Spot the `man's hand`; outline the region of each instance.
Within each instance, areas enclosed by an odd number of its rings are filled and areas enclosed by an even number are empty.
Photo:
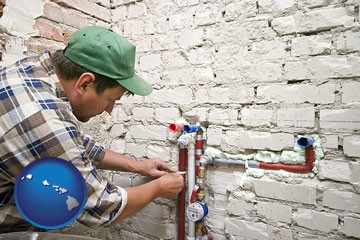
[[[141,174],[145,176],[160,177],[168,173],[172,173],[177,171],[159,158],[157,157],[158,158],[154,158],[143,160],[142,162],[142,166],[140,171],[138,172]]]

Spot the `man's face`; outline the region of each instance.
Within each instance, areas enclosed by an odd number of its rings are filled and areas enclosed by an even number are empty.
[[[120,99],[124,95],[125,89],[120,85],[116,87],[107,89],[99,95],[95,90],[95,86],[91,84],[81,99],[77,99],[72,101],[71,105],[73,110],[74,115],[76,116],[79,121],[86,122],[90,120],[90,118],[100,114],[105,111],[110,114],[112,112],[115,102]]]

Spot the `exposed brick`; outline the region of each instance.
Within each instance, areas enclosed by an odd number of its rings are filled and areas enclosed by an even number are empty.
[[[358,213],[360,213],[360,195],[355,193],[342,191],[334,190],[328,190],[324,192],[323,197],[323,205],[334,209],[343,210]]]
[[[133,125],[131,126],[130,126],[127,136],[130,137],[137,139],[152,140],[166,140],[166,127],[164,126],[155,126],[157,125],[149,126],[137,125]]]
[[[330,51],[331,45],[331,36],[329,35],[318,35],[314,36],[311,36],[299,37],[292,40],[291,49],[291,55],[295,56],[312,55],[318,55],[331,52]]]
[[[50,39],[61,42],[64,41],[63,32],[61,27],[54,25],[48,21],[45,20],[40,18],[36,20],[35,27],[38,31],[40,36],[45,38]]]
[[[135,109],[134,107],[132,114],[133,114],[133,118],[137,120],[149,120],[153,119],[154,115],[154,112],[153,108],[140,107],[136,107]]]
[[[278,151],[283,149],[292,148],[294,144],[294,137],[292,134],[280,133],[259,132],[251,131],[236,131],[230,130],[226,132],[224,141],[231,146],[247,149],[266,149]]]
[[[328,213],[315,211],[301,208],[295,213],[293,218],[298,225],[304,227],[311,229],[318,230],[325,232],[329,232],[338,228],[338,216],[335,214]]]
[[[346,31],[348,32],[341,33],[336,42],[338,52],[339,51],[346,52],[359,51],[360,49],[360,32],[356,32]]]
[[[281,102],[292,103],[305,103],[305,102],[322,104],[333,103],[335,102],[335,84],[325,84],[320,86],[308,85],[277,85],[259,86],[257,92],[257,97],[259,101],[266,102],[273,102],[277,103]]]
[[[270,126],[272,119],[273,110],[267,110],[255,109],[243,108],[240,113],[241,123],[245,125],[246,126]]]
[[[71,10],[62,8],[59,6],[54,4],[48,3],[44,5],[44,11],[43,16],[50,20],[63,24],[74,27],[76,29],[77,29],[88,26],[92,22],[90,17],[88,17],[76,11]]]
[[[85,5],[84,2],[80,0],[51,0],[59,4],[64,4],[71,7],[75,9],[77,9],[91,16],[95,16],[107,22],[110,22],[110,18],[111,14],[110,13],[110,9],[106,7],[102,7],[102,6],[93,2],[88,1]]]
[[[360,219],[358,218],[348,217],[344,217],[344,225],[342,231],[345,235],[351,237],[360,238]]]
[[[353,103],[360,102],[360,93],[359,95],[360,89],[360,82],[352,82],[348,83],[344,83],[342,87],[342,103]]]
[[[177,108],[156,108],[155,111],[155,119],[160,122],[163,123],[172,123],[180,119],[181,115],[180,110]]]
[[[351,182],[351,178],[350,177],[351,173],[349,163],[345,162],[337,161],[320,161],[319,164],[319,178],[322,179],[329,179],[337,181],[347,182]]]
[[[343,57],[323,56],[311,58],[305,61],[287,62],[284,67],[284,74],[285,78],[290,80],[313,79],[341,78],[354,77],[360,76],[360,69],[355,68],[360,64],[360,58],[355,56]]]
[[[343,144],[344,154],[351,157],[360,157],[360,135],[354,135],[350,136],[345,136],[343,142]]]
[[[290,206],[284,204],[271,202],[263,202],[259,201],[257,204],[257,211],[260,216],[262,216],[267,219],[274,222],[280,222],[291,223],[292,210]]]
[[[252,180],[254,187],[255,192],[258,196],[263,197],[275,199],[308,204],[316,204],[316,191],[315,187],[309,185],[303,184],[287,184],[279,182],[253,179],[255,180]]]
[[[323,129],[334,129],[338,130],[345,129],[360,129],[360,110],[356,109],[333,109],[329,110],[320,110],[320,127]]]
[[[225,232],[229,234],[233,235],[237,237],[241,237],[249,239],[270,239],[270,236],[269,231],[271,234],[272,228],[272,227],[266,224],[261,222],[257,222],[241,220],[234,218],[226,218],[225,221]]]
[[[216,108],[209,111],[209,122],[212,124],[219,124],[223,125],[228,126],[236,124],[237,121],[238,111],[234,109],[226,109]]]
[[[349,11],[345,8],[334,8],[332,9],[324,9],[311,11],[307,13],[303,14],[297,14],[293,16],[289,16],[276,18],[272,21],[272,25],[276,32],[282,35],[296,33],[304,33],[325,30],[331,29],[340,26],[352,26],[355,17],[349,15]]]
[[[305,107],[303,108],[300,107],[296,108],[282,108],[276,111],[276,122],[278,126],[303,127],[307,127],[312,128],[315,126],[315,112],[314,107]]]

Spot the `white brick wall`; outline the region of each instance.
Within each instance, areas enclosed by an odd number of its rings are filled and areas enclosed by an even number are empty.
[[[207,144],[229,153],[247,153],[259,150],[279,151],[292,149],[296,135],[316,133],[321,136],[325,157],[317,160],[318,174],[309,179],[274,176],[257,179],[246,176],[243,169],[230,166],[209,167],[207,173],[209,215],[207,219],[209,231],[217,239],[330,239],[360,238],[360,93],[360,57],[359,4],[353,0],[340,5],[335,1],[311,0],[269,0],[219,1],[211,0],[163,1],[157,0],[137,1],[133,0],[93,1],[62,0],[49,3],[37,0],[25,12],[16,10],[16,4],[9,1],[0,20],[6,32],[1,32],[4,39],[1,66],[27,54],[47,47],[64,46],[66,36],[51,37],[56,30],[64,34],[79,25],[94,24],[109,26],[126,37],[137,46],[136,72],[154,85],[154,92],[148,97],[127,97],[118,102],[111,116],[103,115],[84,125],[84,130],[112,149],[139,159],[158,156],[176,167],[178,154],[177,144],[169,140],[168,124],[185,115],[198,116],[200,121],[209,121]],[[176,228],[176,202],[157,199],[142,211],[115,227],[106,230],[90,229],[84,230],[88,235],[102,239],[174,239]],[[141,183],[147,180],[127,173],[105,172],[115,183],[125,187]],[[67,19],[63,23],[54,10],[62,10],[78,20]],[[40,22],[50,24],[44,33],[36,26]],[[63,231],[76,232],[79,226],[75,225]]]

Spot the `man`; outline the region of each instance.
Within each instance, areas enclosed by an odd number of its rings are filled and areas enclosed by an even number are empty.
[[[135,49],[133,45],[110,29],[94,26],[75,31],[72,35],[66,48],[51,54],[46,51],[39,56],[26,58],[0,70],[0,232],[25,230],[28,225],[16,209],[14,197],[14,185],[21,170],[29,163],[43,157],[57,157],[69,161],[76,166],[84,178],[88,194],[87,201],[83,211],[77,220],[88,226],[110,226],[139,211],[157,197],[175,199],[184,186],[183,177],[168,165],[158,158],[138,161],[103,148],[90,137],[81,133],[78,120],[84,122],[105,111],[111,113],[116,101],[124,95],[135,94],[143,96],[152,93],[152,87],[134,72]],[[97,169],[104,169],[135,172],[143,175],[157,177],[153,180],[142,185],[124,189],[109,182],[98,173]]]

